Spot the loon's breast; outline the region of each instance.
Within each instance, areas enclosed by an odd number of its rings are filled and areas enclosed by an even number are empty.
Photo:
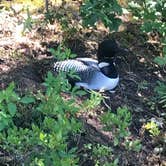
[[[94,72],[91,78],[84,82],[83,81],[77,82],[76,83],[77,86],[83,87],[87,89],[94,90],[111,90],[113,89],[118,85],[119,81],[119,76],[116,78],[110,78],[104,75],[102,72],[97,71],[95,72]]]

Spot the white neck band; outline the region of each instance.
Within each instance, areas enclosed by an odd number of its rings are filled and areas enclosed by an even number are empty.
[[[101,68],[106,67],[110,65],[108,62],[101,62],[98,64],[99,68]]]

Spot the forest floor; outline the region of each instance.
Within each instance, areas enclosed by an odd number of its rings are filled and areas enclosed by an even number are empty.
[[[165,120],[164,122],[165,111],[160,105],[156,103],[155,96],[155,88],[159,80],[163,81],[163,79],[166,74],[166,70],[160,67],[153,62],[154,57],[160,55],[160,50],[158,42],[159,35],[155,34],[144,35],[140,30],[140,25],[137,23],[132,23],[125,20],[122,27],[123,30],[115,33],[109,34],[106,28],[101,28],[81,31],[79,37],[75,37],[66,40],[66,45],[75,53],[80,57],[95,57],[97,49],[97,44],[106,38],[114,37],[118,41],[121,46],[130,50],[128,55],[120,56],[118,58],[118,69],[120,77],[120,82],[114,94],[107,93],[103,94],[107,97],[101,106],[90,112],[80,116],[85,125],[85,132],[81,137],[77,146],[81,149],[84,144],[96,142],[97,143],[106,144],[110,144],[112,140],[109,135],[102,131],[99,119],[99,116],[105,108],[110,108],[114,113],[118,107],[127,106],[132,114],[132,122],[130,128],[132,135],[132,139],[140,138],[142,145],[142,149],[139,153],[135,152],[129,152],[122,148],[115,149],[115,153],[120,157],[120,165],[128,165],[137,166],[141,165],[158,166],[166,166],[166,146],[164,141],[165,137]],[[25,15],[21,14],[14,14],[12,10],[7,11],[0,12],[0,89],[4,89],[13,80],[16,84],[18,93],[23,94],[27,91],[36,91],[42,88],[45,74],[52,69],[54,59],[49,52],[49,48],[56,48],[64,38],[64,32],[59,28],[59,24],[55,21],[52,25],[42,26],[39,25],[23,35],[22,34],[23,22]],[[155,137],[151,137],[143,128],[144,124],[152,119],[159,123],[161,132],[159,136]],[[83,157],[84,149],[79,153],[81,160],[80,165],[93,165],[90,156]],[[44,19],[43,15],[38,15],[36,19]]]

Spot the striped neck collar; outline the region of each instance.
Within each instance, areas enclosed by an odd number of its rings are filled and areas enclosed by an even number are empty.
[[[117,78],[118,77],[118,73],[116,69],[115,64],[112,59],[111,61],[110,59],[109,63],[108,61],[99,62],[98,66],[101,72],[106,76],[110,78]]]

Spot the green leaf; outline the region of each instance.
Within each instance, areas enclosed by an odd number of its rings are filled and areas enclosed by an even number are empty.
[[[32,97],[24,96],[20,101],[21,103],[26,104],[34,103],[35,101],[36,100]]]
[[[119,160],[120,159],[116,158],[113,163],[115,166],[118,165]]]
[[[116,2],[118,1],[113,1],[109,2],[105,0],[103,1],[85,1],[81,7],[80,9],[82,18],[83,18],[83,26],[93,26],[95,27],[97,22],[100,21],[102,21],[105,26],[110,28],[110,30],[117,30],[120,23],[119,20],[116,19],[116,15],[121,15],[122,13],[122,7]],[[112,23],[112,20],[114,20],[114,23]]]
[[[5,109],[5,108],[3,104],[0,104],[0,111],[4,111]]]
[[[114,146],[117,146],[119,143],[118,137],[117,139],[115,136],[114,141]]]
[[[9,112],[12,117],[16,114],[17,109],[16,104],[12,103],[8,103],[7,108],[8,106],[8,110]]]
[[[0,122],[0,131],[2,131],[6,126],[7,125],[3,122]]]
[[[40,132],[39,137],[41,141],[44,141],[46,137],[46,134],[42,132]]]
[[[2,131],[8,124],[10,120],[8,116],[5,112],[1,111],[0,112],[0,131]]]
[[[53,48],[50,48],[49,50],[52,55],[55,56],[56,56],[57,51]]]
[[[0,90],[0,103],[4,100],[4,96],[2,92]]]
[[[161,66],[162,66],[166,65],[166,56],[164,57],[159,57],[159,56],[155,58],[154,61],[156,63],[160,65]]]

